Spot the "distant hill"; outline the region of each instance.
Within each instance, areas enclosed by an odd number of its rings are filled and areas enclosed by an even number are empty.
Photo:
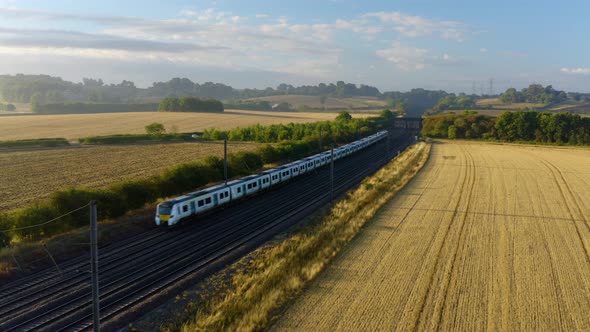
[[[201,84],[193,82],[187,78],[174,78],[166,82],[154,82],[149,88],[137,88],[133,82],[125,80],[118,84],[105,84],[101,79],[83,78],[79,84],[48,75],[18,75],[0,75],[0,101],[15,103],[59,104],[63,103],[132,104],[159,103],[164,97],[194,97],[221,100],[230,103],[240,100],[256,99],[272,97],[268,101],[288,102],[297,107],[307,106],[313,109],[321,109],[325,105],[320,102],[320,98],[326,98],[325,107],[329,109],[362,109],[381,108],[387,105],[396,108],[401,108],[410,116],[419,116],[432,107],[442,98],[449,94],[443,90],[433,91],[419,88],[406,92],[391,91],[382,93],[375,87],[362,84],[358,85],[341,81],[326,84],[295,86],[282,83],[275,88],[255,89],[237,89],[221,83],[207,82]]]

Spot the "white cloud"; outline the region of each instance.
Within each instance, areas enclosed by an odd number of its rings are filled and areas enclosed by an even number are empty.
[[[18,18],[21,22],[31,22],[31,30],[15,28],[3,35],[0,27],[0,54],[25,54],[49,58],[55,56],[127,61],[144,60],[158,63],[230,68],[234,70],[259,70],[317,77],[329,77],[347,70],[341,56],[346,49],[339,46],[357,42],[401,69],[420,70],[426,67],[452,63],[456,58],[446,54],[435,57],[429,49],[406,46],[396,43],[390,48],[377,50],[379,44],[370,42],[385,32],[397,31],[407,36],[437,35],[443,39],[462,40],[466,33],[465,26],[456,22],[436,21],[417,16],[410,16],[397,13],[372,13],[351,18],[303,24],[286,17],[271,17],[266,14],[257,14],[247,17],[221,11],[215,8],[180,10],[174,18],[156,19],[136,17],[83,15],[0,8],[0,18]],[[62,30],[46,30],[49,21],[54,26],[72,26],[71,21],[87,23],[93,33]]]
[[[407,37],[417,37],[437,34],[442,38],[461,42],[465,40],[468,33],[468,29],[466,25],[462,23],[453,21],[440,21],[418,16],[407,15],[400,12],[373,12],[363,15],[363,17],[368,18],[372,17],[377,18],[383,23],[391,23],[394,30]]]
[[[395,64],[398,68],[406,70],[422,70],[428,65],[426,59],[427,56],[430,50],[421,48],[417,48],[410,46],[404,46],[399,43],[395,43],[392,48],[380,50],[376,52],[377,55]]]
[[[568,74],[586,75],[590,75],[590,68],[583,68],[579,67],[581,68],[570,68],[572,69],[566,68],[561,68],[561,72]]]

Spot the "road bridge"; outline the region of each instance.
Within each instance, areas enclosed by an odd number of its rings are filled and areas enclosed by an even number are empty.
[[[414,117],[415,118],[405,117],[401,117],[397,118],[394,118],[393,123],[393,128],[398,129],[416,129],[420,130],[422,127],[422,118]]]

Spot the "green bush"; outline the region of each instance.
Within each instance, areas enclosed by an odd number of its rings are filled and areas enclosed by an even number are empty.
[[[142,207],[147,203],[155,201],[159,196],[158,188],[152,179],[148,179],[144,180],[127,180],[112,186],[111,189],[121,197],[126,203],[127,209],[137,209]]]
[[[187,141],[195,141],[191,133],[184,133],[180,134],[161,134],[157,135],[145,134],[139,134],[133,135],[129,134],[125,135],[119,135],[97,136],[80,138],[79,142],[83,144],[103,144],[107,145],[120,144],[129,144],[145,142],[172,142],[176,141],[180,142]]]
[[[32,139],[9,141],[0,141],[0,147],[5,148],[33,147],[50,147],[65,146],[70,145],[68,141],[64,138],[42,138],[38,139]]]
[[[228,156],[228,173],[230,173],[232,177],[235,176],[246,175],[250,174],[255,171],[261,169],[264,164],[260,155],[253,152],[242,151]]]
[[[33,108],[33,112],[43,114],[81,114],[104,113],[135,112],[155,111],[159,108],[157,104],[125,104],[119,103],[115,104],[99,103],[62,103],[44,104],[36,103]]]
[[[211,99],[201,99],[194,97],[184,97],[180,98],[170,97],[168,98],[164,98],[160,103],[158,107],[158,111],[179,112],[223,112],[224,108],[223,104],[219,100]]]
[[[176,166],[164,172],[158,179],[158,190],[161,197],[170,196],[193,190],[208,183],[221,180],[219,172],[215,169],[202,163],[192,162],[194,163],[187,163]]]

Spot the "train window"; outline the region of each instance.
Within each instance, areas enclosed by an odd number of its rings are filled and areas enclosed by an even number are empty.
[[[241,193],[241,187],[238,187],[237,190],[238,193]]]
[[[209,198],[206,198],[205,202],[206,200],[206,204],[210,204],[212,200],[210,196]]]
[[[253,183],[252,185],[253,187],[257,187],[257,183]]]
[[[185,204],[182,208],[183,212],[187,212],[188,210],[188,206],[186,205]]]
[[[204,206],[204,200],[199,200],[198,203],[199,208],[200,207]]]

